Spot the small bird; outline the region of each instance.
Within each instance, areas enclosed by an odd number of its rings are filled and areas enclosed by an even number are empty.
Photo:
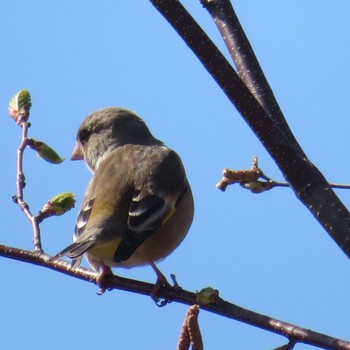
[[[193,198],[183,165],[178,155],[151,134],[144,121],[134,113],[126,109],[114,107],[99,110],[89,115],[82,123],[77,134],[77,143],[72,155],[71,160],[84,159],[93,176],[87,188],[80,212],[77,220],[72,244],[57,254],[55,258],[66,256],[72,260],[74,268],[79,265],[84,254],[93,269],[102,272],[105,268],[116,267],[132,268],[137,266],[148,265],[155,267],[154,263],[163,259],[175,250],[184,239],[192,223],[194,212]]]

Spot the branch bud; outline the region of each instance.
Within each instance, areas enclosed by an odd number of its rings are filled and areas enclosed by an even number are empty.
[[[31,96],[28,90],[21,90],[15,95],[14,95],[10,101],[9,106],[9,113],[11,117],[15,120],[16,124],[20,125],[24,122],[27,122],[28,119],[30,114],[31,102]]]
[[[58,216],[62,215],[73,208],[74,208],[76,200],[75,199],[75,194],[68,192],[64,192],[57,195],[47,202],[44,206],[40,212],[40,216],[42,219],[45,218],[52,216]]]

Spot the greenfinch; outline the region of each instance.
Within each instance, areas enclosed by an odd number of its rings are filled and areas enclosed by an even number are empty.
[[[89,115],[82,123],[77,134],[77,143],[72,155],[72,160],[84,159],[93,176],[87,188],[80,212],[77,220],[72,244],[58,253],[56,257],[66,256],[73,260],[73,266],[79,265],[84,254],[92,268],[98,271],[106,267],[122,267],[129,268],[156,263],[165,258],[177,248],[185,237],[192,223],[194,212],[193,198],[183,165],[178,155],[153,136],[143,120],[130,110],[115,107],[99,110]]]

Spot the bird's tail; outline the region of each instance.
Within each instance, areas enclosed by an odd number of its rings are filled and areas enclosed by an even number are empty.
[[[94,241],[85,241],[83,242],[75,242],[70,245],[55,255],[51,260],[55,260],[64,256],[66,256],[71,259],[72,259],[72,268],[74,268],[80,265],[82,258],[83,254],[94,245]]]

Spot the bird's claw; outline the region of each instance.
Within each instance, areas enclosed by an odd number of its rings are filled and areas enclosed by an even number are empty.
[[[109,278],[113,277],[114,275],[110,267],[108,266],[103,266],[100,273],[99,274],[96,279],[96,283],[100,288],[100,289],[97,293],[97,295],[101,296],[102,295],[108,290],[110,290],[110,288],[106,287],[106,282],[107,282]]]

